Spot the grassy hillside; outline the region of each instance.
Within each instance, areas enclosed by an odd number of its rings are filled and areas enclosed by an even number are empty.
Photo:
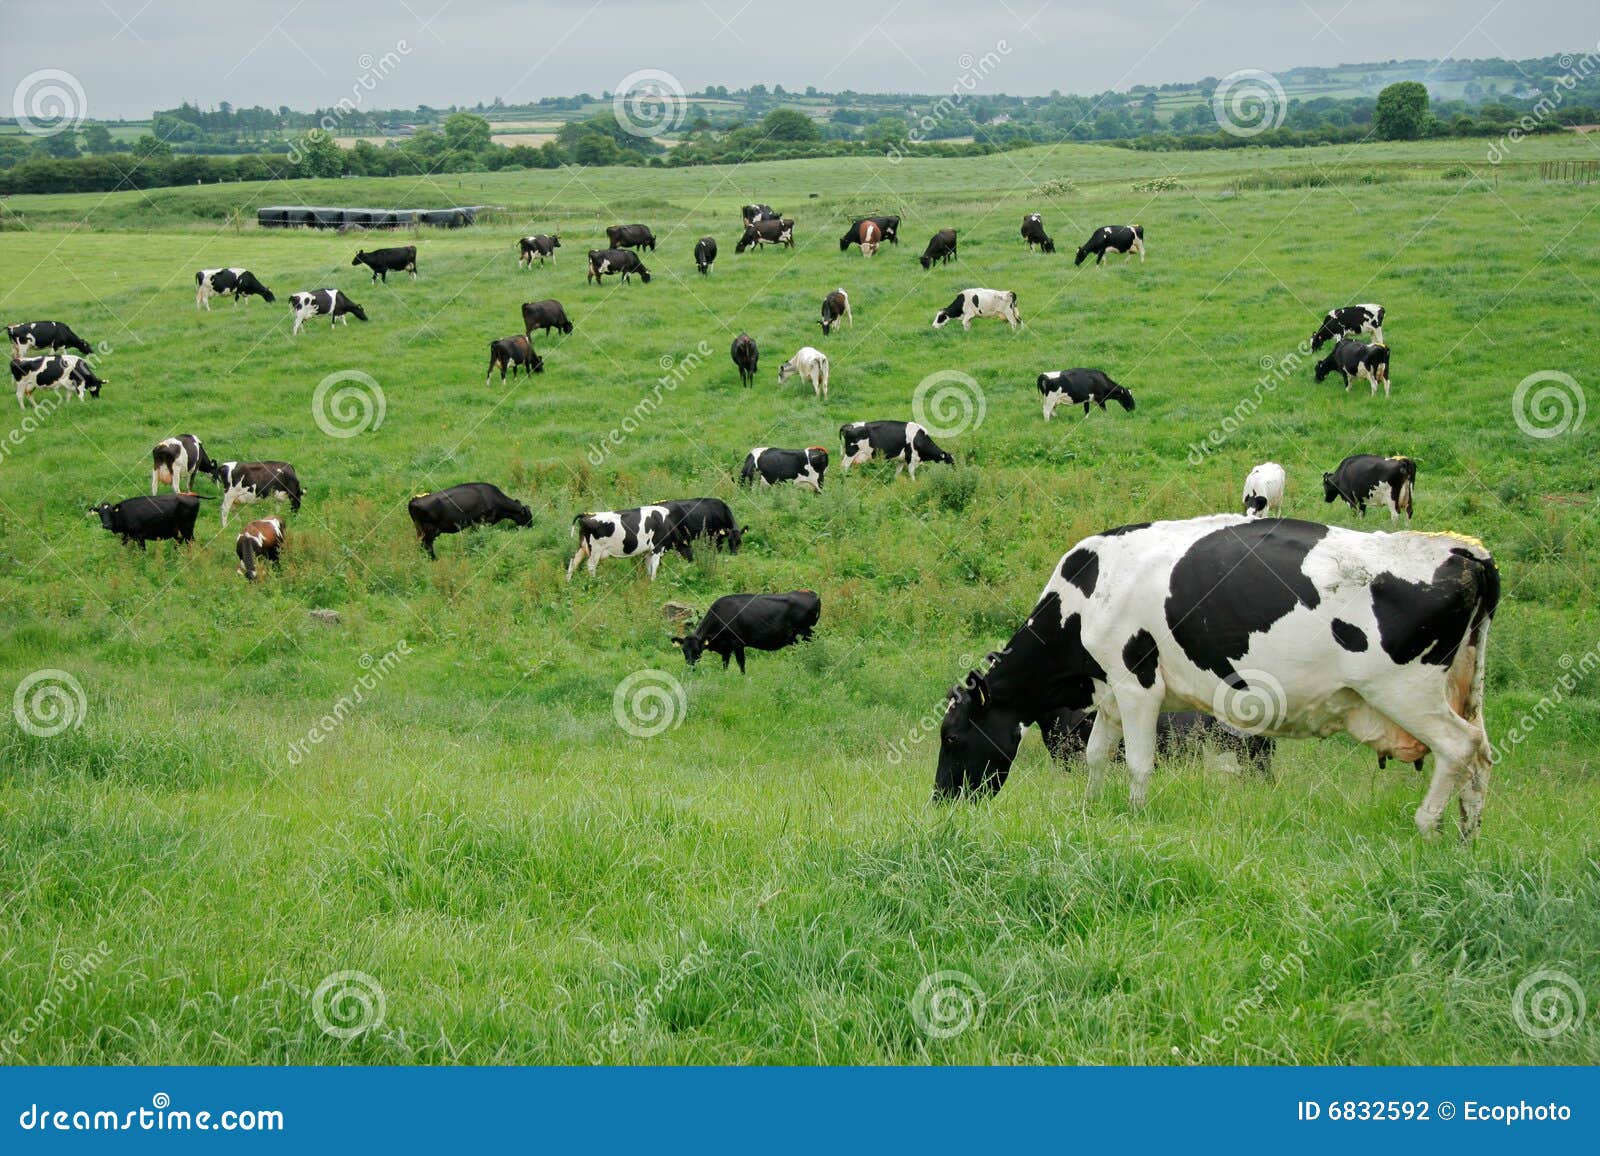
[[[1540,968],[1600,981],[1596,685],[1584,657],[1599,643],[1594,419],[1558,437],[1526,437],[1513,418],[1513,390],[1535,370],[1592,382],[1599,244],[1594,190],[1480,165],[1480,141],[1419,146],[1159,156],[1088,147],[942,162],[805,162],[672,172],[615,169],[196,190],[7,202],[30,228],[0,236],[5,319],[60,318],[102,347],[103,396],[0,424],[0,694],[39,670],[63,671],[84,696],[73,726],[46,738],[0,720],[0,1055],[25,1062],[1584,1062],[1600,1060],[1594,1021],[1543,1040],[1518,1029],[1514,993]],[[1289,469],[1289,513],[1354,526],[1353,512],[1321,503],[1319,473],[1358,451],[1411,454],[1419,463],[1416,528],[1477,534],[1499,557],[1506,587],[1488,661],[1490,737],[1539,715],[1497,768],[1479,843],[1422,842],[1410,824],[1423,779],[1342,739],[1281,743],[1275,785],[1245,780],[1214,761],[1163,764],[1144,812],[1129,811],[1121,781],[1096,803],[1028,737],[1011,784],[989,805],[930,808],[935,720],[946,688],[1019,625],[1060,554],[1079,537],[1122,522],[1233,509],[1247,468],[1270,457]],[[126,550],[83,513],[89,503],[147,492],[150,445],[176,432],[198,433],[217,457],[292,461],[309,490],[281,564],[247,587],[210,501],[195,546]],[[740,491],[732,477],[751,445],[837,447],[842,421],[909,417],[917,383],[939,369],[969,373],[982,393],[982,421],[944,440],[958,468],[830,470],[825,493]],[[707,493],[727,498],[750,530],[739,556],[666,560],[654,585],[628,560],[564,582],[573,513]],[[223,225],[227,210],[287,200],[321,203],[495,202],[506,215],[470,231],[418,234],[420,280],[371,285],[349,256],[369,239]],[[683,666],[661,604],[806,586],[823,597],[816,642],[751,660],[749,675]],[[1332,305],[1371,299],[1388,306],[1394,397],[1313,385],[1309,367],[1260,387]],[[535,522],[442,539],[433,563],[416,546],[404,507],[413,494],[467,480],[493,480],[533,508]],[[484,386],[487,340],[520,330],[520,301],[560,298],[577,331],[537,342],[545,374]],[[1038,371],[1101,366],[1136,394],[1138,409],[1040,419]],[[658,231],[652,283],[585,285],[581,258],[608,223],[636,219]],[[381,425],[330,438],[312,414],[318,383],[346,369],[369,374],[384,394]],[[1026,326],[930,329],[934,310],[973,284],[1016,290]],[[317,1001],[325,978],[361,971],[383,989],[383,1019],[348,1041],[318,1027],[361,1009]],[[288,292],[341,286],[372,319],[289,338]],[[738,203],[755,197],[797,218],[798,248],[733,255]],[[248,265],[281,299],[194,311],[194,269]],[[1070,253],[1094,225],[1144,223],[1149,261],[1074,268]],[[901,211],[905,241],[869,261],[835,244],[852,207]],[[803,343],[821,344],[834,363],[827,403],[775,369]],[[552,228],[565,238],[554,267],[518,271],[515,236]],[[913,260],[929,233],[959,228],[960,262],[925,274]],[[742,328],[762,344],[761,380],[741,390],[726,348]],[[655,737],[627,711],[641,670],[672,721]],[[822,294],[848,288],[856,324],[823,339],[814,321]],[[1063,252],[1029,255],[1016,229],[1037,208]],[[1206,455],[1190,449],[1257,395],[1261,408]],[[696,276],[690,250],[706,231],[723,243],[713,274]],[[983,1014],[960,1032],[960,999],[929,1005],[930,991],[954,983]],[[1186,190],[1136,193],[1134,185],[1174,173]],[[1520,146],[1519,163],[1565,147],[1543,139]],[[1047,199],[1032,190],[1065,176],[1079,191]]]

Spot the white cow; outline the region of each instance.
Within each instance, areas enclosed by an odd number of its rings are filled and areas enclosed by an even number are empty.
[[[1017,308],[1017,297],[1014,292],[980,288],[963,290],[950,305],[938,311],[933,322],[933,328],[939,329],[952,320],[959,319],[964,330],[970,330],[972,320],[979,318],[997,318],[1006,320],[1013,332],[1022,324]]]
[[[826,355],[814,347],[804,346],[790,360],[779,367],[778,380],[780,384],[797,374],[805,381],[813,385],[814,393],[825,399],[828,393],[829,371],[829,361]]]
[[[1274,461],[1256,465],[1249,473],[1245,481],[1242,497],[1243,510],[1246,517],[1280,516],[1286,477],[1285,469]]]

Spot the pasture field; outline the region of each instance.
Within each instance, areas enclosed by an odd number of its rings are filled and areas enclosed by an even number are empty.
[[[1534,139],[1492,170],[1480,141],[1166,156],[1075,146],[961,161],[811,161],[669,171],[610,169],[13,199],[0,249],[5,320],[61,319],[104,348],[100,399],[0,417],[0,701],[41,670],[65,690],[61,733],[25,709],[0,716],[0,1057],[24,1063],[1592,1063],[1600,1061],[1600,711],[1595,418],[1514,417],[1517,384],[1540,370],[1597,386],[1599,229],[1595,188],[1538,182],[1534,160],[1591,153],[1582,141]],[[1415,834],[1423,776],[1342,739],[1280,743],[1275,784],[1249,780],[1214,759],[1162,763],[1143,811],[1127,807],[1124,774],[1096,802],[1028,736],[1008,787],[986,805],[930,806],[938,718],[946,689],[1019,626],[1061,554],[1078,538],[1126,522],[1234,509],[1249,466],[1276,459],[1289,470],[1288,514],[1357,526],[1353,511],[1321,502],[1320,473],[1357,451],[1410,454],[1419,464],[1416,528],[1481,536],[1505,580],[1487,666],[1489,735],[1503,750],[1476,845]],[[124,549],[84,509],[148,491],[150,446],[179,431],[200,434],[214,457],[292,461],[308,490],[281,563],[247,586],[211,500],[192,548]],[[750,532],[739,556],[667,557],[653,585],[626,559],[564,581],[574,513],[699,494],[726,497]],[[418,234],[420,277],[373,285],[349,258],[374,239],[223,224],[230,210],[291,203],[504,205],[478,228]],[[683,665],[661,604],[803,586],[822,595],[816,641],[750,660],[749,674]],[[957,467],[838,469],[838,427],[847,420],[910,417],[917,384],[940,369],[971,375],[971,415],[944,414]],[[1310,359],[1274,378],[1333,304],[1384,303],[1394,397],[1312,383]],[[434,563],[416,545],[404,506],[413,494],[468,480],[491,480],[531,506],[535,520],[440,539]],[[561,299],[577,330],[542,340],[543,375],[483,385],[488,340],[520,331],[520,301]],[[827,446],[835,456],[823,494],[736,487],[741,458],[754,445]],[[1039,413],[1039,371],[1100,366],[1135,393],[1136,411]],[[585,285],[583,252],[625,220],[656,228],[652,283]],[[381,424],[332,438],[312,415],[318,383],[346,369],[370,375],[384,394]],[[969,285],[1016,290],[1025,327],[929,328],[933,312]],[[343,287],[372,320],[288,337],[290,291]],[[755,198],[797,219],[797,248],[733,254],[739,204]],[[248,265],[280,298],[194,310],[195,269]],[[1149,260],[1074,268],[1071,253],[1095,225],[1143,223]],[[852,210],[900,211],[903,240],[869,261],[836,245]],[[775,369],[807,342],[833,359],[828,402]],[[554,266],[518,271],[514,238],[557,228],[564,238]],[[848,288],[856,323],[823,339],[814,319],[825,291]],[[914,257],[940,226],[960,230],[960,261],[924,273]],[[742,328],[763,348],[758,384],[741,390],[727,347]],[[1017,225],[1040,210],[1060,252],[1027,253]],[[696,275],[690,250],[707,231],[722,243],[712,275]]]

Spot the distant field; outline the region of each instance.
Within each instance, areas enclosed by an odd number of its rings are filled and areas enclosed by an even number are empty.
[[[1600,1063],[1599,689],[1584,660],[1600,642],[1595,414],[1559,437],[1527,437],[1512,416],[1512,392],[1534,371],[1561,371],[1594,392],[1600,239],[1595,188],[1539,182],[1537,160],[1593,155],[1580,140],[1539,137],[1491,168],[1482,141],[1160,155],[1087,145],[945,161],[825,160],[679,170],[606,168],[8,198],[0,244],[0,314],[64,320],[102,348],[100,399],[0,421],[0,703],[34,672],[55,671],[76,726],[45,736],[0,717],[0,1034],[6,1059],[31,1063],[1028,1063]],[[1061,553],[1079,537],[1125,522],[1233,509],[1249,466],[1273,458],[1289,469],[1289,514],[1357,526],[1353,512],[1321,502],[1320,473],[1356,451],[1409,454],[1419,462],[1416,528],[1479,535],[1497,555],[1506,584],[1487,672],[1490,739],[1535,720],[1497,767],[1478,844],[1419,840],[1411,826],[1422,777],[1342,739],[1281,743],[1275,784],[1246,780],[1215,760],[1163,763],[1143,812],[1128,809],[1123,778],[1097,803],[1029,737],[1008,787],[988,805],[929,806],[943,692],[1020,624]],[[308,489],[282,562],[248,587],[210,500],[193,548],[124,549],[83,512],[90,503],[149,492],[149,447],[179,431],[201,434],[214,456],[292,461]],[[844,420],[910,417],[917,383],[946,368],[972,375],[983,419],[943,441],[959,463],[898,479],[882,464],[829,474],[824,494],[741,491],[733,476],[752,445],[837,447]],[[629,560],[565,581],[574,513],[703,494],[726,497],[750,531],[739,556],[667,557],[653,586]],[[822,595],[816,641],[751,659],[749,674],[683,665],[661,605],[802,586]],[[255,229],[255,206],[492,203],[506,211],[470,230],[415,232],[421,276],[375,284],[349,261],[361,238]],[[1291,374],[1210,454],[1193,453],[1335,304],[1385,303],[1395,391],[1388,401]],[[493,481],[533,508],[533,522],[440,539],[436,563],[418,549],[404,508],[412,495],[470,479]],[[561,299],[576,332],[536,340],[544,374],[483,385],[488,340],[520,331],[520,302]],[[1101,366],[1135,393],[1138,409],[1040,417],[1036,374],[1076,365]],[[1518,985],[1542,969],[1564,973],[1589,992],[1588,1022],[1544,1040],[1518,1027]],[[621,220],[653,224],[652,283],[586,285],[582,254]],[[385,399],[381,423],[344,438],[325,435],[312,411],[318,384],[343,370],[370,374]],[[933,312],[968,285],[1016,290],[1026,328],[930,329]],[[288,292],[340,286],[372,319],[289,338]],[[247,265],[280,297],[195,312],[195,269]],[[733,254],[740,203],[767,201],[797,220],[797,248]],[[1095,225],[1144,224],[1149,260],[1074,268],[1071,253]],[[381,987],[384,1015],[348,1041],[325,1030],[327,984]],[[675,725],[644,739],[618,725],[617,690],[649,670]],[[904,240],[870,261],[836,244],[853,211],[899,211]],[[802,343],[821,344],[834,362],[828,402],[775,371]],[[950,1035],[925,1030],[929,988],[954,982],[982,1014]],[[914,257],[939,226],[960,230],[960,261],[924,273]],[[856,323],[824,339],[815,321],[822,295],[848,287]],[[516,236],[559,230],[556,264],[520,272]],[[741,389],[727,346],[744,329],[763,347],[757,385]],[[1061,252],[1028,254],[1017,225],[1040,210]],[[724,244],[712,274],[696,275],[690,250],[709,231]],[[1048,199],[1033,190],[1062,177],[1078,192]]]

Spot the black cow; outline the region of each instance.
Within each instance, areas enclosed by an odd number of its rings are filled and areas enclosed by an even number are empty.
[[[717,256],[717,244],[715,238],[708,235],[699,239],[695,245],[694,254],[697,269],[703,276],[709,272]]]
[[[813,447],[797,450],[768,447],[755,447],[748,453],[741,470],[740,484],[750,485],[758,476],[765,486],[788,482],[811,488],[817,493],[821,493],[830,456],[824,447]]]
[[[293,293],[289,298],[294,319],[292,334],[299,334],[305,321],[316,316],[330,316],[330,327],[342,321],[348,325],[348,316],[353,315],[363,322],[368,320],[365,310],[339,290],[322,289]]]
[[[286,537],[282,520],[276,516],[252,521],[245,526],[236,539],[236,555],[239,560],[238,572],[248,581],[254,581],[257,576],[256,557],[262,557],[275,563],[279,562],[279,554]]]
[[[414,281],[417,276],[416,245],[380,249],[369,252],[359,250],[351,262],[352,266],[365,265],[372,271],[372,280],[377,281],[381,276],[386,284],[388,271],[409,271]]]
[[[821,325],[824,335],[830,333],[832,328],[838,325],[842,319],[848,321],[853,328],[853,316],[848,295],[844,289],[840,287],[826,295],[821,307]]]
[[[622,282],[626,283],[631,275],[637,273],[643,283],[648,283],[652,276],[632,250],[614,248],[605,250],[591,250],[588,255],[589,265],[586,281],[592,280],[598,283],[606,274],[620,274]]]
[[[554,263],[554,250],[560,247],[559,235],[541,235],[520,237],[518,263],[520,267],[531,267],[536,258],[542,265],[547,258]]]
[[[1403,512],[1409,520],[1413,514],[1413,495],[1417,471],[1414,461],[1402,456],[1389,457],[1367,454],[1358,454],[1345,457],[1336,469],[1323,475],[1325,502],[1330,503],[1341,497],[1364,518],[1368,503],[1390,509],[1392,521]]]
[[[25,403],[37,390],[60,388],[68,393],[75,393],[81,402],[91,395],[97,398],[105,382],[96,375],[87,360],[71,353],[62,355],[11,359],[10,366],[15,384],[19,408],[26,408]]]
[[[1027,243],[1028,248],[1031,252],[1036,245],[1045,253],[1055,253],[1053,240],[1046,232],[1042,223],[1042,216],[1036,212],[1024,216],[1020,231],[1021,235]]]
[[[196,473],[212,474],[214,464],[205,451],[200,439],[193,434],[183,434],[161,440],[152,450],[152,474],[151,493],[156,495],[160,484],[170,484],[175,492],[182,492],[191,484]]]
[[[793,231],[795,222],[790,218],[763,220],[747,225],[735,249],[736,254],[741,254],[753,245],[759,247],[769,244],[777,244],[792,248],[794,244]]]
[[[1311,348],[1318,351],[1328,341],[1344,337],[1371,334],[1377,343],[1384,344],[1382,328],[1385,313],[1384,306],[1373,303],[1366,303],[1337,308],[1329,312],[1313,335]]]
[[[236,305],[242,297],[258,296],[268,303],[275,302],[275,295],[266,287],[246,268],[230,268],[206,269],[198,271],[195,278],[197,287],[196,305],[210,311],[209,301],[212,296],[232,296]]]
[[[657,240],[650,228],[642,224],[610,226],[606,230],[609,246],[613,249],[630,249],[647,248],[654,252]]]
[[[54,321],[39,321],[8,326],[6,330],[11,343],[13,357],[20,358],[35,350],[52,351],[71,348],[86,356],[91,355],[93,351],[91,346],[72,331],[66,324]]]
[[[175,540],[185,544],[193,540],[193,531],[201,499],[199,495],[183,493],[131,497],[115,504],[103,503],[88,510],[91,515],[98,515],[103,528],[120,536],[124,544],[137,543],[142,551],[149,540]]]
[[[773,219],[778,219],[781,215],[769,205],[763,204],[750,204],[742,207],[742,223],[746,226],[759,221]]]
[[[1237,755],[1242,766],[1270,780],[1276,741],[1272,738],[1240,730],[1210,715],[1196,711],[1162,713],[1157,720],[1157,754],[1163,757],[1180,757],[1200,754],[1207,745]],[[1040,736],[1053,757],[1064,766],[1083,758],[1095,718],[1095,711],[1061,708],[1039,719]]]
[[[539,301],[524,303],[521,308],[525,329],[525,334],[530,337],[533,328],[541,328],[547,336],[553,328],[568,336],[574,328],[567,316],[561,303],[553,298]]]
[[[491,524],[509,520],[522,527],[531,526],[532,516],[529,507],[511,498],[491,483],[473,482],[456,485],[440,491],[416,495],[407,505],[417,537],[430,557],[436,559],[433,543],[441,535],[454,534],[474,525]]]
[[[741,383],[745,387],[752,385],[755,380],[758,367],[759,351],[756,341],[747,333],[741,332],[734,340],[730,350],[732,361],[739,370]]]
[[[1368,344],[1355,339],[1346,338],[1339,341],[1328,356],[1315,365],[1315,380],[1320,384],[1332,371],[1340,372],[1348,391],[1354,379],[1367,379],[1371,386],[1371,394],[1375,395],[1381,383],[1386,397],[1390,396],[1390,380],[1389,375],[1390,353],[1388,346],[1380,344]]]
[[[299,511],[303,495],[303,490],[293,467],[282,461],[230,462],[212,463],[208,472],[222,490],[221,525],[226,525],[230,511],[235,504],[247,504],[270,498],[290,501],[292,511]]]
[[[1119,385],[1100,369],[1076,368],[1067,370],[1042,373],[1037,377],[1037,388],[1043,396],[1043,413],[1046,420],[1052,418],[1054,408],[1061,403],[1082,404],[1084,413],[1088,415],[1091,403],[1104,410],[1108,400],[1118,401],[1127,412],[1135,408],[1134,398],[1126,388]]]
[[[869,221],[878,226],[882,233],[882,239],[898,245],[897,235],[901,217],[897,215],[881,215],[855,219],[840,240],[839,248],[842,253],[852,244],[860,244],[862,240],[862,226]]]
[[[741,675],[745,672],[745,653],[746,649],[776,651],[801,640],[809,641],[820,616],[820,597],[809,589],[780,594],[736,594],[719,597],[689,634],[671,639],[673,644],[680,647],[688,664],[693,667],[705,651],[721,655],[725,670],[731,658],[736,658]]]
[[[658,504],[669,512],[663,537],[658,544],[660,549],[671,548],[686,560],[693,561],[692,543],[702,539],[710,541],[714,550],[727,546],[729,554],[738,554],[746,528],[738,526],[730,507],[720,498],[698,498],[665,501]]]
[[[1081,265],[1090,254],[1095,256],[1097,265],[1101,265],[1107,252],[1121,253],[1130,257],[1136,251],[1142,263],[1145,255],[1144,231],[1141,225],[1105,226],[1096,229],[1086,243],[1078,249],[1074,265]]]
[[[930,269],[933,263],[940,262],[946,264],[957,258],[957,233],[955,229],[947,228],[936,232],[930,240],[924,253],[919,259],[921,265],[925,270]]]
[[[925,428],[916,422],[881,420],[866,422],[847,423],[839,428],[844,451],[841,469],[868,461],[877,456],[898,461],[896,475],[907,469],[914,480],[916,466],[923,462],[937,462],[954,465],[953,456],[936,446]]]
[[[489,385],[495,368],[499,367],[504,383],[508,368],[514,377],[519,366],[527,377],[534,373],[543,373],[544,361],[536,354],[527,335],[513,335],[490,342],[489,363],[485,384]]]

